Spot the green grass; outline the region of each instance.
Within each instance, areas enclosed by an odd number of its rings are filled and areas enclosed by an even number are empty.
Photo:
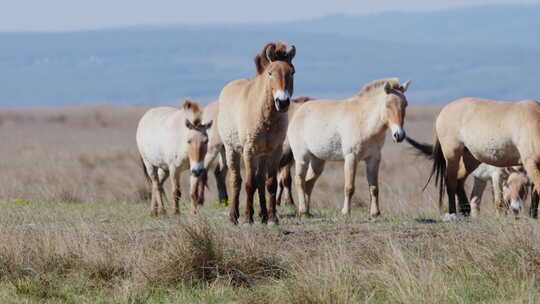
[[[228,223],[228,208],[207,204],[198,216],[192,216],[188,207],[182,207],[182,216],[149,217],[147,206],[142,204],[74,203],[36,203],[13,201],[0,204],[0,303],[359,303],[534,303],[540,301],[540,224],[531,219],[495,218],[467,219],[446,224],[436,218],[386,214],[374,221],[363,207],[354,209],[351,217],[343,217],[337,208],[317,208],[312,218],[298,218],[294,209],[285,205],[280,208],[281,225],[270,228],[257,223],[251,227],[235,227]]]

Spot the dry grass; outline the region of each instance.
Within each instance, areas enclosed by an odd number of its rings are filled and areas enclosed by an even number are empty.
[[[310,219],[298,219],[293,208],[280,208],[281,226],[271,229],[264,226],[234,227],[227,222],[227,210],[214,204],[215,188],[212,181],[207,203],[200,217],[192,217],[184,206],[180,217],[149,218],[146,185],[141,173],[134,141],[134,129],[143,109],[115,108],[72,108],[72,109],[0,111],[0,156],[0,303],[390,303],[538,303],[540,299],[540,225],[532,219],[495,218],[489,194],[485,196],[481,219],[444,223],[440,221],[433,189],[421,192],[430,164],[415,156],[406,146],[389,143],[384,149],[381,176],[382,218],[374,221],[369,218],[366,205],[367,189],[363,170],[359,170],[352,218],[344,218],[339,213],[342,197],[343,174],[338,164],[330,164],[315,190],[315,216]],[[432,119],[438,108],[413,108],[409,112],[408,134],[420,140],[429,141],[431,137]]]

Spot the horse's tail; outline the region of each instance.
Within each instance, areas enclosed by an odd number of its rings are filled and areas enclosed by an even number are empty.
[[[152,183],[151,182],[150,176],[149,176],[147,171],[146,166],[142,157],[140,157],[140,160],[142,167],[145,178],[145,179],[148,183]]]
[[[429,179],[424,187],[424,190],[430,182],[433,176],[435,175],[435,184],[437,188],[438,186],[439,192],[439,208],[441,207],[444,193],[446,184],[445,182],[446,172],[446,162],[441,146],[440,142],[436,134],[435,136],[432,153],[433,164]]]
[[[408,143],[417,150],[418,150],[419,154],[424,156],[430,159],[433,159],[433,154],[434,146],[430,144],[417,142],[417,141],[407,136],[406,138],[405,138]]]

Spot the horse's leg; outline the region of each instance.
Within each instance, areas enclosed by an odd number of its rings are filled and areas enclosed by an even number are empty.
[[[310,159],[307,155],[303,157],[296,159],[295,164],[295,181],[297,190],[298,206],[298,211],[300,216],[309,215],[309,211],[306,204],[306,194],[305,190],[306,176],[308,169]]]
[[[497,213],[497,214],[501,215],[505,214],[508,207],[504,201],[502,187],[503,189],[503,181],[500,174],[493,174],[491,180],[492,178],[492,186],[493,196]]]
[[[240,154],[236,152],[232,149],[226,149],[226,155],[227,165],[229,169],[229,187],[232,192],[232,202],[229,213],[230,221],[235,224],[238,224],[239,212],[239,201],[240,189],[242,181],[240,173]]]
[[[170,166],[169,167],[169,172],[171,176],[171,193],[172,201],[171,199],[172,207],[172,213],[176,215],[177,214],[179,214],[179,201],[181,193],[180,194],[179,181],[180,170],[176,170],[178,169],[173,165],[172,165]]]
[[[533,183],[531,186],[531,203],[529,209],[529,216],[536,219],[538,216],[538,210],[540,198],[539,194],[535,191],[534,192],[535,187]]]
[[[457,179],[459,169],[460,161],[462,154],[463,147],[454,145],[446,149],[442,146],[444,155],[446,160],[446,183],[448,200],[449,208],[449,214],[456,214],[456,195],[458,182]]]
[[[291,165],[287,165],[285,168],[284,185],[286,189],[287,193],[287,203],[292,206],[294,206],[295,205],[292,193],[292,180],[291,169]]]
[[[278,186],[276,202],[276,203],[279,207],[281,204],[282,195],[284,191],[285,185],[285,167],[284,167],[280,169],[278,173]]]
[[[266,184],[268,208],[268,224],[271,225],[278,224],[279,222],[276,205],[277,176],[277,171],[279,167],[280,157],[281,159],[282,152],[281,145],[267,159],[266,168],[267,177]]]
[[[479,215],[480,209],[481,200],[487,183],[483,180],[479,178],[475,177],[474,179],[474,183],[473,188],[471,192],[471,215],[472,217],[476,217]]]
[[[306,176],[305,183],[306,203],[308,214],[310,214],[311,200],[312,192],[314,188],[316,182],[321,175],[324,169],[325,161],[314,157],[312,157]]]
[[[460,163],[460,167],[458,171],[457,194],[459,201],[459,210],[462,215],[467,216],[471,213],[471,207],[465,191],[465,182],[467,178],[480,164],[480,162],[474,158],[472,154],[467,150],[469,149],[464,149],[462,157],[462,161]]]
[[[371,157],[366,160],[366,175],[368,183],[370,195],[370,215],[373,217],[377,217],[380,215],[379,200],[378,175],[380,164],[381,158],[380,151],[379,153]]]
[[[251,150],[245,149],[243,152],[243,157],[245,169],[245,183],[246,201],[246,205],[244,211],[244,218],[246,224],[253,224],[253,215],[254,211],[253,206],[253,199],[255,191],[257,188],[256,172],[257,168],[256,160]]]
[[[535,210],[530,210],[530,214],[533,218],[537,218],[538,200],[538,196],[540,195],[539,191],[540,179],[540,171],[538,168],[538,164],[537,159],[533,158],[529,158],[524,161],[524,167],[533,185],[533,190],[531,194],[531,204],[530,208]]]
[[[268,213],[266,199],[265,178],[266,180],[266,157],[261,157],[259,161],[256,176],[257,186],[257,190],[259,201],[260,208],[259,212],[259,216],[261,220],[261,223],[266,224],[268,221]]]
[[[228,205],[228,196],[226,184],[226,178],[228,169],[225,158],[225,153],[223,149],[219,152],[218,159],[218,163],[215,167],[214,173],[216,180],[216,184],[218,192],[218,197],[220,204]]]
[[[344,187],[344,202],[343,207],[341,211],[343,215],[350,215],[351,211],[351,200],[355,190],[355,178],[356,174],[357,162],[356,155],[352,153],[345,155],[344,160],[344,180],[345,178]],[[375,207],[373,204],[371,205],[372,211],[379,208]]]
[[[150,180],[151,186],[151,194],[150,211],[150,215],[153,216],[157,216],[158,214],[157,209],[157,205],[158,187],[158,181],[157,168],[146,162],[144,162],[145,166],[145,169]]]
[[[158,194],[157,198],[158,204],[158,213],[161,215],[166,215],[166,208],[165,208],[163,200],[167,198],[166,197],[163,185],[169,175],[169,171],[158,168]]]

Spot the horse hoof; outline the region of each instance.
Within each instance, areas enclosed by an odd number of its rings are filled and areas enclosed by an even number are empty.
[[[311,213],[307,212],[302,212],[301,214],[300,212],[300,217],[303,218],[312,218],[313,216]]]
[[[458,218],[456,214],[454,213],[451,214],[447,213],[443,216],[442,221],[445,222],[456,221]]]
[[[269,220],[267,226],[270,227],[271,227],[279,225],[278,221],[276,220]]]
[[[380,211],[376,211],[378,212],[373,212],[370,214],[372,218],[376,218],[380,216],[381,215]]]
[[[150,212],[150,216],[155,217],[157,217],[158,213],[157,210],[153,210]]]
[[[343,215],[350,216],[350,210],[346,209],[342,209],[341,212]]]
[[[253,222],[249,222],[245,221],[247,222],[243,222],[241,226],[244,227],[251,227],[253,226]]]

